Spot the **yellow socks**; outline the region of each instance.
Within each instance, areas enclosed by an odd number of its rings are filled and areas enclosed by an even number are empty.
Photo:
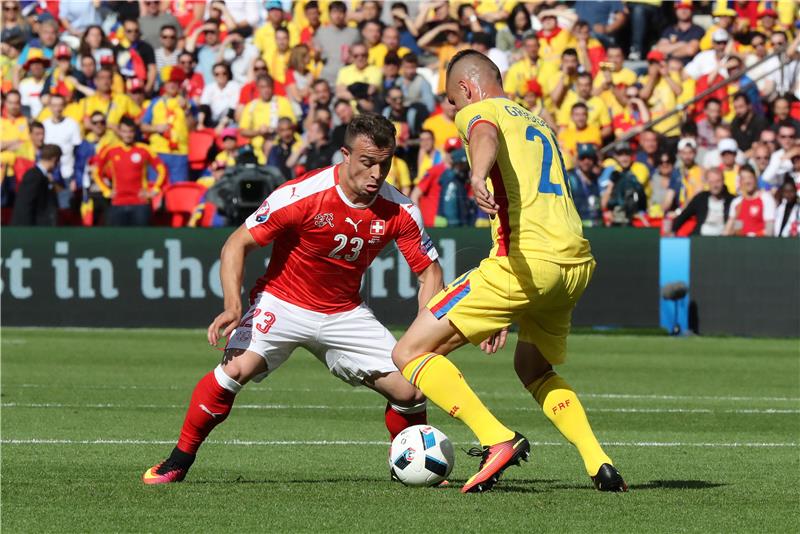
[[[424,353],[408,363],[402,371],[404,376],[424,393],[426,397],[449,414],[465,423],[475,434],[483,446],[492,445],[514,438],[514,433],[499,422],[483,404],[466,382],[457,368],[444,356],[433,353]]]
[[[530,384],[526,388],[540,405],[546,417],[550,420],[566,439],[576,446],[584,462],[587,473],[591,476],[595,476],[603,463],[612,464],[610,458],[605,454],[593,433],[583,408],[574,390],[555,371],[550,371],[539,379]]]

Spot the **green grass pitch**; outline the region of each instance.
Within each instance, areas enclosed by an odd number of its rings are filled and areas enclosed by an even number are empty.
[[[458,451],[450,488],[410,489],[388,480],[386,432],[382,421],[384,402],[373,392],[341,383],[307,353],[299,352],[267,381],[244,388],[228,421],[213,432],[184,484],[148,488],[139,481],[143,471],[169,453],[177,436],[192,387],[222,354],[208,347],[200,330],[76,330],[3,328],[2,339],[2,531],[6,532],[162,531],[167,532],[246,531],[475,532],[797,532],[800,527],[800,357],[797,340],[760,340],[733,338],[672,338],[652,336],[576,335],[570,338],[570,359],[559,371],[579,392],[595,431],[631,486],[627,495],[594,492],[577,454],[541,414],[513,375],[510,349],[489,358],[473,348],[461,349],[453,358],[485,403],[509,426],[526,434],[532,443],[532,462],[510,470],[490,495],[461,495],[459,486],[475,469],[478,461]],[[431,406],[429,421],[450,436],[459,451],[472,445],[468,428]]]

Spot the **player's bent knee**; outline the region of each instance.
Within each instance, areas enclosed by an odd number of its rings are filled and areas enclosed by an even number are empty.
[[[261,356],[251,351],[243,349],[226,349],[222,363],[223,370],[230,378],[243,385],[249,381],[254,377],[267,371],[266,362]]]

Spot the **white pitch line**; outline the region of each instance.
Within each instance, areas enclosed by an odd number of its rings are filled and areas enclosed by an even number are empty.
[[[723,410],[680,408],[589,408],[585,411],[592,412],[615,413],[649,413],[710,414],[721,413],[744,414],[764,414],[768,415],[781,414],[800,414],[800,409],[777,409],[773,408],[761,409],[731,409]],[[0,404],[2,408],[70,409],[186,409],[186,404],[139,404],[131,405],[125,404],[103,403],[74,404],[66,403],[26,403],[9,402]],[[235,404],[233,408],[249,410],[345,410],[364,410],[377,411],[381,407],[371,406],[337,405],[301,405],[279,404]],[[523,407],[512,407],[500,408],[499,411],[534,411],[534,405]]]
[[[800,397],[779,397],[735,396],[709,396],[638,394],[592,393],[579,393],[580,398],[617,399],[711,401],[762,402],[766,401],[785,402],[800,402]],[[174,390],[187,391],[188,386],[165,385],[161,386],[109,384],[91,385],[21,383],[19,384],[11,383],[2,385],[6,388],[58,389],[119,390]],[[367,388],[327,388],[323,390],[316,388],[273,388],[266,386],[250,385],[247,390],[260,392],[289,393],[298,392],[302,393],[313,392],[338,393],[373,393]],[[490,397],[500,397],[496,391],[476,391],[478,395]],[[502,398],[510,397],[507,395]]]
[[[602,442],[603,445],[612,446],[651,447],[688,447],[711,448],[794,448],[800,445],[794,442],[732,442],[728,443],[698,442],[667,442],[634,441],[630,442]],[[208,440],[206,444],[211,444],[231,446],[296,446],[300,445],[315,446],[330,446],[334,445],[357,446],[384,446],[389,445],[388,441],[348,440],[260,440],[256,441],[244,440]],[[67,439],[28,438],[30,439],[0,439],[0,444],[9,445],[169,445],[174,444],[176,440],[108,439],[76,440]],[[531,441],[531,446],[567,446],[568,442],[555,442]],[[474,442],[455,442],[454,445],[474,445]]]

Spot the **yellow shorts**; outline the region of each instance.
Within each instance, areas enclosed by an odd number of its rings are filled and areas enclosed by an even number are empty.
[[[564,265],[536,259],[492,257],[483,260],[479,266],[459,277],[430,300],[427,306],[438,319],[445,317],[472,343],[477,345],[493,333],[516,322],[519,327],[519,340],[536,345],[550,364],[562,364],[566,356],[566,339],[571,327],[572,310],[588,285],[596,265],[594,260],[574,265]]]

